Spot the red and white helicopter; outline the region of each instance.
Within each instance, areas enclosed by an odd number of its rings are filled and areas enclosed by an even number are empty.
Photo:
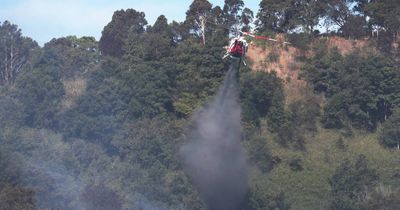
[[[239,31],[240,36],[232,38],[228,47],[227,46],[227,51],[225,55],[224,54],[223,59],[229,58],[238,60],[242,61],[245,66],[246,64],[245,60],[244,59],[248,50],[248,44],[244,36],[248,36],[257,39],[269,41],[278,42],[284,44],[291,44],[288,42],[282,41],[264,36],[258,36],[252,33],[248,32]]]

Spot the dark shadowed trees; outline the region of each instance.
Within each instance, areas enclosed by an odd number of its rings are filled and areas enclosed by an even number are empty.
[[[375,187],[377,183],[378,177],[377,171],[369,168],[367,163],[366,156],[360,155],[357,160],[353,163],[347,160],[338,167],[333,175],[330,179],[329,182],[331,189],[332,199],[330,204],[329,209],[342,209],[351,210],[360,209],[360,205],[366,200],[366,193],[371,190]]]
[[[294,0],[294,4],[293,6],[295,9],[294,16],[291,24],[297,27],[301,27],[303,31],[307,33],[311,33],[315,30],[314,29],[319,23],[324,14],[325,5],[324,1],[312,0]]]
[[[282,81],[273,73],[255,72],[257,73],[249,72],[241,75],[241,82],[240,86],[241,92],[241,101],[243,109],[243,117],[244,121],[250,122],[259,127],[260,119],[267,116],[270,119],[271,127],[278,126],[282,121],[280,114],[282,114],[284,109],[283,104],[284,99],[282,89]]]
[[[329,128],[341,128],[348,122],[357,127],[370,130],[374,130],[379,122],[384,122],[391,113],[394,107],[398,106],[400,102],[399,97],[399,88],[400,80],[399,73],[395,62],[389,58],[379,54],[368,53],[365,55],[359,51],[355,51],[346,56],[342,56],[336,48],[329,50],[323,47],[316,50],[316,55],[304,68],[306,74],[308,79],[313,85],[315,91],[325,93],[328,99],[328,103],[324,108],[324,113],[322,119],[324,125]]]
[[[121,198],[120,200],[119,195],[114,192],[114,191],[107,187],[103,184],[99,184],[97,185],[88,185],[83,191],[81,197],[82,202],[84,203],[85,207],[86,210],[108,210],[113,209],[118,210],[122,209]]]
[[[258,20],[256,24],[259,31],[285,32],[294,28],[291,22],[294,17],[294,13],[293,0],[262,0],[259,5],[260,9],[257,15]]]
[[[104,55],[108,55],[120,58],[123,54],[123,47],[127,38],[129,33],[135,33],[140,34],[144,32],[147,22],[145,18],[145,14],[143,12],[139,12],[133,9],[129,9],[125,10],[119,10],[114,13],[111,22],[105,26],[102,32],[102,35],[99,42],[99,46],[100,50]]]
[[[61,81],[61,75],[58,67],[62,65],[57,60],[52,52],[48,52],[43,55],[39,62],[34,66],[32,71],[26,72],[18,77],[16,82],[17,92],[17,97],[23,105],[26,116],[25,123],[30,126],[42,128],[43,127],[54,126],[54,118],[60,107],[62,98],[65,92],[64,87]]]
[[[400,151],[400,109],[397,109],[391,117],[384,123],[380,132],[379,141],[380,139],[381,144],[389,148],[396,148]]]
[[[225,21],[225,27],[226,27],[231,30],[229,31],[234,34],[237,35],[237,32],[240,28],[240,22],[241,16],[240,16],[242,9],[243,11],[244,2],[241,0],[225,0],[225,3],[223,9]]]
[[[15,210],[38,210],[36,204],[35,195],[35,191],[22,185],[23,181],[22,182],[23,177],[21,176],[22,170],[19,165],[20,163],[15,154],[0,148],[0,209]]]

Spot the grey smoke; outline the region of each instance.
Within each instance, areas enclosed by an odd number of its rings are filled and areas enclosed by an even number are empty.
[[[201,196],[210,210],[232,210],[239,209],[248,188],[246,158],[240,143],[242,134],[241,125],[241,109],[238,101],[237,80],[237,66],[232,64],[215,98],[201,110],[193,116],[193,126],[190,130],[188,136],[190,142],[182,147],[180,152],[182,156],[185,170],[191,177]]]
[[[165,207],[161,202],[157,202],[159,203],[153,201],[153,202],[150,201],[145,197],[141,195],[137,195],[135,207],[135,209],[140,210],[165,210],[169,208]]]
[[[41,189],[45,185],[50,185],[47,187],[51,188],[51,191],[36,191],[36,199],[38,202],[38,206],[55,206],[61,209],[67,209],[82,210],[83,208],[81,203],[73,203],[75,202],[79,202],[79,197],[81,193],[85,186],[84,182],[78,177],[69,172],[63,165],[57,165],[53,163],[43,161],[24,158],[26,166],[26,173],[35,174],[35,178],[31,180],[27,180],[29,185],[35,189]],[[49,193],[61,193],[61,191],[63,196],[59,196],[57,200],[53,200],[50,198],[48,198]],[[25,175],[25,179],[28,179],[29,175]]]

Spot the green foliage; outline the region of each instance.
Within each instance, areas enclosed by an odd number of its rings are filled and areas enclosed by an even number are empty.
[[[275,52],[270,52],[268,56],[268,61],[272,63],[278,62],[279,60],[279,54]]]
[[[381,144],[389,148],[395,148],[399,149],[400,141],[400,110],[398,109],[396,110],[395,110],[392,116],[385,122],[383,124],[379,134],[379,140]]]
[[[125,72],[121,75],[123,80],[122,79],[122,84],[124,88],[131,88],[128,90],[122,89],[123,98],[127,97],[128,101],[128,110],[129,114],[136,118],[144,116],[145,117],[152,117],[172,110],[172,104],[170,92],[169,80],[167,75],[165,71],[155,69],[150,66],[144,65],[136,65],[131,71]]]
[[[311,96],[312,97],[306,97],[302,99],[295,101],[290,104],[288,109],[291,114],[291,120],[295,124],[301,129],[307,131],[316,132],[317,130],[316,123],[317,125],[317,119],[320,115],[320,107],[319,103],[316,98]]]
[[[258,20],[257,24],[259,32],[260,31],[287,32],[295,29],[301,27],[303,31],[309,33],[313,32],[314,28],[319,22],[324,15],[324,10],[327,4],[323,1],[316,1],[294,0],[286,0],[282,1],[274,0],[262,0],[260,3],[260,9],[257,15]]]
[[[22,170],[19,168],[20,162],[17,157],[8,151],[4,151],[1,147],[0,152],[0,209],[21,210],[37,210],[35,198],[35,192],[34,190],[23,185],[22,176]]]
[[[0,130],[5,128],[6,127],[17,127],[23,124],[25,118],[25,114],[23,110],[23,105],[16,99],[8,94],[7,95],[8,90],[4,91],[0,90],[0,121],[2,122],[0,126]]]
[[[134,123],[125,125],[119,134],[115,135],[112,144],[119,150],[119,154],[123,157],[130,158],[128,159],[143,168],[147,168],[160,167],[164,168],[173,167],[176,161],[172,151],[174,151],[178,148],[173,143],[179,136],[179,130],[174,123],[174,120],[169,118],[156,118],[152,119],[146,119],[138,120]],[[158,132],[153,132],[154,130],[158,130]]]
[[[37,127],[51,127],[54,122],[54,117],[59,109],[62,98],[64,94],[64,88],[61,80],[61,75],[57,68],[60,64],[54,58],[54,54],[48,53],[43,55],[39,63],[35,65],[32,71],[25,72],[19,76],[16,82],[17,92],[17,97],[23,106],[24,112],[26,114],[25,123],[30,126]]]
[[[313,39],[311,38],[313,37],[306,33],[291,33],[287,35],[288,42],[292,43],[290,44],[292,45],[299,49],[303,51],[305,51],[309,50],[310,44]]]
[[[42,50],[44,54],[51,54],[52,58],[57,66],[61,75],[64,80],[70,80],[74,79],[83,75],[88,71],[96,66],[100,59],[100,53],[98,49],[98,44],[93,37],[86,37],[78,38],[74,36],[62,37],[64,38],[52,39],[50,42],[46,43]]]
[[[290,159],[289,166],[292,171],[302,171],[303,169],[302,162],[301,164],[301,159],[299,158],[295,158],[291,160]]]
[[[389,186],[379,185],[371,192],[369,198],[367,198],[364,202],[360,204],[360,208],[369,210],[378,209],[383,207],[390,210],[394,210],[398,208],[399,205],[400,207],[399,189],[394,189]]]
[[[367,23],[364,17],[357,15],[352,15],[348,17],[346,21],[343,25],[340,30],[341,30],[343,36],[348,37],[354,38],[358,39],[366,36],[367,34]]]
[[[243,9],[244,3],[242,0],[226,0],[224,6],[223,10],[225,14],[226,21],[230,23],[228,26],[232,26],[238,18],[238,16],[241,10]]]
[[[103,62],[98,70],[94,72],[89,81],[86,93],[78,100],[75,108],[67,111],[61,118],[61,128],[70,136],[93,139],[102,139],[108,142],[115,131],[120,122],[132,120],[144,117],[153,117],[168,112],[172,112],[172,105],[169,78],[164,70],[157,70],[143,63],[132,66],[126,70],[121,68],[117,62],[111,60]]]
[[[15,210],[41,210],[36,207],[35,196],[34,190],[30,189],[31,188],[16,187],[16,186],[0,184],[0,209]]]
[[[342,128],[348,120],[356,127],[370,130],[374,130],[378,122],[384,121],[391,112],[392,109],[399,104],[399,73],[396,69],[396,64],[391,59],[378,54],[369,54],[365,55],[358,51],[353,52],[346,56],[342,56],[335,47],[329,51],[323,47],[316,49],[316,54],[304,68],[307,79],[313,84],[315,91],[324,93],[328,98],[328,103],[324,109],[323,124],[329,128]]]
[[[317,131],[316,122],[320,114],[320,107],[318,103],[315,98],[311,97],[295,101],[289,105],[287,109],[284,113],[284,118],[279,126],[274,127],[273,131],[277,132],[277,139],[279,143],[283,146],[292,146],[296,149],[305,150],[305,134],[308,133]]]
[[[241,29],[243,31],[250,31],[251,28],[250,25],[253,21],[254,15],[253,11],[249,10],[251,9],[245,8],[244,8],[242,12],[241,19],[243,26]]]
[[[337,26],[342,33],[346,36],[359,34],[360,35],[367,33],[365,27],[367,23],[363,17],[356,15],[352,12],[351,5],[356,2],[353,0],[339,0],[337,1],[327,1],[325,11],[327,19],[325,24],[329,26],[329,21],[330,22]],[[362,29],[357,32],[356,29]],[[355,24],[359,23],[360,25]],[[364,19],[364,21],[361,20]]]
[[[291,8],[292,0],[287,0],[283,1],[277,0],[262,0],[259,5],[260,9],[257,15],[258,20],[257,25],[259,31],[268,31],[281,32],[285,32],[291,29],[293,29],[293,25],[291,25],[291,18],[293,18],[292,14],[294,13],[292,6]]]
[[[344,209],[349,210],[354,209],[358,209],[363,199],[363,195],[369,190],[376,185],[376,182],[378,178],[377,172],[375,170],[368,168],[367,162],[365,156],[359,156],[356,162],[352,163],[348,160],[343,163],[336,171],[329,181],[331,187],[332,199],[330,206],[330,209]]]
[[[29,38],[23,37],[21,33],[21,29],[18,29],[18,26],[11,23],[7,21],[0,23],[0,49],[2,49],[0,52],[0,85],[9,85],[14,84],[16,78],[19,73],[24,70],[24,67],[29,59],[29,57],[34,50],[38,48],[38,44]]]
[[[208,43],[204,46],[189,38],[179,45],[175,52],[176,54],[173,60],[176,64],[173,77],[176,80],[175,87],[177,91],[175,97],[174,104],[175,108],[174,108],[179,116],[188,116],[188,114],[195,110],[208,99],[212,97],[216,92],[218,87],[221,83],[223,77],[226,70],[226,66],[220,58],[223,52],[222,48],[223,40],[216,39],[212,39],[212,43]]]
[[[192,114],[214,96],[224,77],[228,66],[221,60],[228,37],[228,29],[243,27],[248,31],[253,15],[240,0],[226,0],[224,8],[214,7],[206,0],[195,0],[189,9],[185,23],[169,22],[162,14],[152,26],[148,26],[143,13],[132,9],[116,11],[111,22],[105,27],[99,45],[93,37],[66,37],[52,40],[40,49],[30,38],[21,38],[18,27],[5,22],[0,28],[2,36],[8,29],[22,41],[23,50],[30,49],[20,73],[13,75],[16,81],[0,88],[0,209],[89,209],[207,209],[191,181],[183,171],[177,154],[183,139],[182,135]],[[304,60],[304,76],[318,93],[324,93],[327,100],[321,116],[320,101],[311,95],[285,104],[283,81],[274,73],[250,72],[247,66],[240,69],[240,88],[244,133],[243,145],[247,151],[249,163],[249,188],[243,209],[376,209],[381,207],[395,209],[398,205],[399,178],[398,153],[380,146],[377,140],[387,147],[397,147],[398,112],[393,110],[400,105],[398,64],[391,59],[378,54],[357,51],[343,56],[338,49],[328,49],[325,41],[317,40],[311,53],[312,57]],[[305,33],[287,35],[295,47],[308,50],[313,37],[310,32],[323,15],[320,10],[326,1],[309,2],[300,0],[278,1],[261,1],[258,26],[263,33],[301,30]],[[335,7],[337,14],[345,14],[340,33],[356,37],[364,35],[364,12],[355,17],[347,8]],[[75,80],[82,80],[86,84],[74,98],[70,106],[61,106],[68,95],[67,83]],[[348,125],[371,129],[387,119],[377,139],[377,133],[343,135]],[[374,11],[373,23],[389,28],[388,15],[381,21],[376,12],[382,13],[381,9],[364,7],[364,11]],[[3,68],[6,44],[3,38],[0,42],[0,63]],[[346,128],[341,130],[328,130],[318,126],[318,118],[328,128]],[[383,1],[385,10],[392,14],[393,9],[387,7],[388,1]],[[348,1],[335,1],[339,6]],[[203,35],[207,37],[207,42],[201,42]],[[363,5],[375,5],[374,0]],[[270,55],[270,60],[275,61],[275,55]],[[375,186],[379,181],[384,187]]]
[[[256,166],[264,173],[266,173],[273,169],[273,163],[270,149],[269,149],[266,141],[263,137],[259,136],[253,136],[253,137],[248,138],[246,143],[248,152],[249,152],[249,161]]]
[[[241,101],[243,109],[242,117],[244,121],[248,121],[258,126],[260,123],[260,118],[270,115],[273,119],[277,114],[282,108],[283,103],[282,81],[277,78],[276,74],[272,73],[272,74],[261,72],[250,72],[248,73],[244,73],[241,77],[240,85],[241,89]],[[280,123],[278,122],[274,122],[271,118],[271,127],[275,123]],[[275,113],[271,113],[272,110]]]
[[[399,11],[400,7],[400,2],[393,0],[383,0],[381,1],[375,1],[367,2],[359,1],[359,10],[370,17],[372,18],[369,20],[370,24],[376,24],[381,26],[385,28],[393,34],[397,33],[400,29]]]
[[[119,10],[114,13],[111,21],[108,25],[104,27],[99,43],[100,50],[104,55],[108,55],[119,58],[124,54],[123,48],[125,44],[127,38],[130,33],[136,34],[140,34],[145,31],[144,26],[147,25],[147,21],[145,19],[145,15],[143,12],[139,12],[133,9],[129,9],[125,10]]]
[[[244,2],[241,0],[226,0],[223,9],[223,13],[222,17],[223,21],[223,27],[225,28],[229,35],[240,36],[239,32],[240,30],[245,31],[250,31],[251,29],[251,23],[253,22],[254,14],[249,8],[244,8]]]
[[[294,14],[291,14],[293,19],[292,21],[294,26],[298,26],[297,27],[301,26],[305,32],[310,33],[308,34],[314,33],[314,27],[318,25],[320,21],[324,16],[325,14],[326,2],[324,1],[318,1],[298,0],[294,0],[291,7],[294,8]]]
[[[106,210],[113,209],[118,210],[122,209],[121,199],[119,197],[116,193],[105,186],[103,185],[90,185],[86,187],[85,188],[82,194],[82,201],[85,205],[85,209],[92,210]]]
[[[148,61],[157,61],[163,58],[167,57],[172,56],[172,52],[174,47],[173,33],[171,27],[168,25],[166,17],[162,15],[158,17],[158,18],[152,27],[148,26],[145,34],[130,33],[127,38],[126,43],[124,46],[124,59],[135,59],[139,58]],[[131,63],[136,61],[130,60]]]
[[[198,38],[202,38],[203,45],[207,44],[206,43],[206,35],[208,28],[208,22],[210,22],[212,18],[212,4],[207,0],[194,0],[191,4],[188,11],[186,13],[186,19],[185,21],[189,24],[190,28]]]
[[[285,194],[281,192],[272,195],[268,194],[263,191],[263,187],[257,185],[252,188],[251,188],[249,193],[248,194],[248,198],[246,209],[253,210],[273,210],[277,209],[282,210],[287,210],[291,209],[291,207],[287,202],[285,196]]]

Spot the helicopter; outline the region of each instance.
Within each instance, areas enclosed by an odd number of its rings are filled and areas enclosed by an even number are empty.
[[[244,65],[247,65],[245,61],[245,57],[248,50],[248,44],[245,38],[247,36],[256,39],[277,42],[284,44],[291,44],[288,42],[279,40],[264,36],[258,36],[252,33],[248,32],[238,31],[239,36],[232,38],[228,47],[226,48],[227,50],[223,58],[224,59],[228,58],[232,59],[239,60],[239,65],[242,61]]]

